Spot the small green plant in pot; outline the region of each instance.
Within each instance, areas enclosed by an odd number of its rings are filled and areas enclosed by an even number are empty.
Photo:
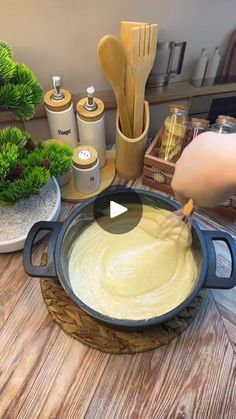
[[[10,110],[15,113],[18,118],[22,120],[29,120],[33,115],[37,105],[41,103],[42,99],[43,91],[35,76],[25,64],[21,64],[13,60],[13,52],[10,46],[6,42],[0,41],[0,110]]]
[[[48,182],[51,177],[57,177],[62,175],[70,170],[72,163],[72,149],[68,146],[63,144],[49,143],[36,143],[31,139],[29,134],[15,127],[7,127],[0,131],[0,207],[12,206],[20,200],[28,198],[33,195],[37,195],[43,186]]]

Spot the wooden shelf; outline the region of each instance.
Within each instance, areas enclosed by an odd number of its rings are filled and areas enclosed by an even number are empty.
[[[182,81],[184,82],[171,83],[167,86],[155,88],[146,88],[146,100],[151,104],[155,104],[167,102],[169,101],[202,96],[214,94],[236,92],[236,83],[232,83],[220,84],[209,86],[195,87],[187,81]],[[105,109],[116,109],[116,103],[114,94],[112,90],[103,90],[101,91],[97,91],[96,94],[103,101],[105,105]],[[17,121],[16,115],[9,111],[0,112],[0,122],[12,122]],[[45,118],[46,116],[44,105],[39,105],[32,119],[36,119]],[[73,94],[73,101],[75,105],[84,95],[84,92],[82,93]]]
[[[167,86],[155,88],[150,88],[146,89],[146,99],[150,104],[158,103],[162,103],[166,101],[195,97],[209,95],[214,94],[236,92],[236,83],[219,84],[210,86],[195,87],[188,82],[186,80],[185,82],[171,83]]]

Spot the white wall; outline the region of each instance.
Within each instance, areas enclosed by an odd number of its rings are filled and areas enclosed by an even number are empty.
[[[188,78],[193,60],[199,55],[202,47],[207,47],[211,53],[216,45],[220,45],[223,50],[230,33],[236,26],[236,0],[96,0],[85,1],[76,0],[1,0],[0,29],[0,38],[9,42],[14,47],[16,59],[25,62],[37,75],[44,88],[47,89],[50,85],[50,77],[57,73],[63,77],[64,86],[74,92],[82,91],[89,85],[93,83],[97,89],[106,89],[108,85],[100,72],[96,58],[96,49],[98,41],[104,34],[111,33],[115,35],[119,34],[119,20],[136,20],[159,24],[159,40],[187,40],[187,48],[182,78]]]

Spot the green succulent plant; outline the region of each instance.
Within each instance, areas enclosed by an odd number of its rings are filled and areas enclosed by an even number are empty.
[[[29,134],[15,127],[7,127],[0,131],[0,206],[7,206],[15,204],[18,200],[28,198],[32,195],[38,194],[40,190],[48,181],[53,176],[58,176],[66,172],[71,168],[72,162],[72,150],[69,146],[61,144],[47,143],[40,142],[37,144],[31,140]]]
[[[0,144],[2,145],[6,143],[11,144],[13,144],[22,148],[30,137],[29,133],[23,131],[16,127],[5,127],[7,128],[3,128],[0,132]]]
[[[50,178],[50,173],[42,167],[33,167],[31,171],[25,174],[23,179],[19,179],[12,182],[6,182],[0,183],[0,206],[9,206],[14,204],[21,199],[25,199],[30,197],[32,195],[37,195],[42,187],[45,185]],[[2,185],[2,191],[1,189]]]
[[[22,161],[25,167],[29,168],[40,164],[41,161],[46,160],[50,160],[50,172],[52,176],[58,176],[66,172],[71,168],[72,156],[72,152],[70,147],[55,143],[46,143],[45,145],[41,143],[36,150],[31,153],[24,159]]]
[[[35,76],[25,64],[20,64],[14,61],[12,57],[12,48],[5,42],[0,40],[0,107],[11,110],[16,114],[19,119],[26,120],[30,119],[33,115],[36,107],[42,100],[43,91]]]
[[[17,145],[9,143],[4,143],[6,144],[3,144],[0,150],[0,177],[1,179],[5,178],[13,166],[16,162],[19,154]]]

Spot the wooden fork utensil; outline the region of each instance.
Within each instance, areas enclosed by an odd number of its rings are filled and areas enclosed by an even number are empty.
[[[158,24],[151,24],[133,28],[132,31],[131,65],[131,66],[135,82],[134,117],[133,128],[133,137],[136,138],[142,134],[143,128],[144,102],[145,94],[145,87],[147,79],[152,68],[154,63],[156,53],[157,39],[157,34]]]
[[[121,21],[120,26],[120,39],[121,45],[125,53],[126,57],[126,61],[125,84],[125,95],[127,103],[131,127],[133,130],[134,101],[135,93],[135,87],[134,78],[131,67],[131,60],[132,38],[132,29],[136,27],[146,26],[146,23],[142,22]]]

